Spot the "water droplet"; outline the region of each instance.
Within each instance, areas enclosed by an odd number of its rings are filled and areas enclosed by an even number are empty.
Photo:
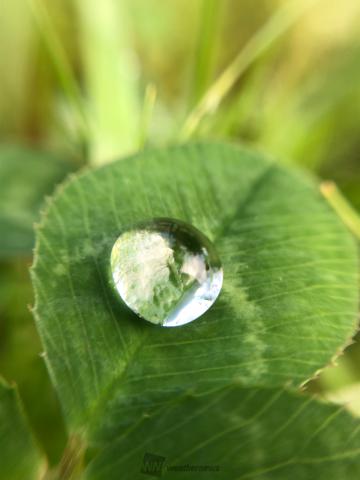
[[[112,278],[116,289],[125,304],[134,312],[149,322],[167,327],[183,325],[197,319],[212,306],[219,294],[222,286],[223,274],[220,261],[213,245],[207,237],[194,227],[178,220],[163,218],[158,218],[138,224],[121,234],[116,241],[112,249],[110,262]]]

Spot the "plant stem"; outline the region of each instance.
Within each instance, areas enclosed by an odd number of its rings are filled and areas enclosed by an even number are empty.
[[[155,85],[150,83],[146,87],[143,105],[143,109],[141,117],[141,121],[139,139],[139,148],[142,149],[145,147],[149,133],[149,129],[151,118],[156,100],[157,92]]]
[[[83,462],[85,450],[85,446],[83,441],[78,435],[70,437],[62,458],[56,472],[55,480],[74,480],[79,479],[80,473],[83,469]]]
[[[348,202],[337,187],[334,182],[328,181],[324,181],[320,186],[320,190],[323,195],[345,224],[354,235],[360,240],[360,216],[356,211]]]
[[[84,62],[84,81],[86,90],[88,111],[91,112],[91,130],[90,161],[94,164],[99,165],[136,150],[138,146],[140,113],[139,91],[137,85],[137,75],[129,35],[129,24],[126,13],[126,2],[119,2],[115,0],[76,0],[75,4],[78,12],[81,54]]]

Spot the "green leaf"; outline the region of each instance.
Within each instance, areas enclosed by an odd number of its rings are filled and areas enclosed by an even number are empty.
[[[39,211],[45,195],[50,194],[55,184],[61,181],[70,169],[70,165],[55,158],[51,155],[17,146],[0,146],[0,153],[0,257],[18,254],[30,254],[34,242],[33,223],[39,219]]]
[[[74,178],[57,192],[37,233],[36,259],[32,274],[36,297],[35,317],[45,348],[48,367],[64,408],[70,429],[91,437],[103,429],[130,425],[144,409],[148,411],[187,391],[201,393],[240,381],[246,386],[265,385],[301,384],[327,363],[355,331],[358,296],[357,252],[354,240],[319,192],[316,184],[301,173],[283,168],[256,153],[232,146],[212,144],[196,144],[159,151],[149,151]],[[107,278],[111,247],[118,236],[129,224],[154,217],[173,217],[194,225],[214,242],[224,267],[224,286],[217,303],[201,318],[186,326],[175,328],[154,328],[123,308],[109,286]]]
[[[184,396],[161,408],[152,416],[143,415],[130,431],[112,437],[106,446],[88,466],[84,476],[86,480],[138,479],[146,477],[140,471],[154,474],[154,468],[161,459],[149,458],[149,454],[163,457],[162,479],[191,479],[208,478],[221,480],[242,479],[307,480],[311,478],[331,480],[354,479],[359,477],[360,437],[360,423],[339,407],[321,403],[313,399],[281,389],[247,388],[233,386],[199,397],[192,395]]]
[[[47,464],[36,444],[28,426],[19,397],[15,388],[8,385],[0,377],[0,480],[24,480],[41,479]]]

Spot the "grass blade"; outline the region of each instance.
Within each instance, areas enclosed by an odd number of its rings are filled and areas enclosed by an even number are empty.
[[[186,120],[180,136],[183,141],[189,138],[195,131],[203,117],[208,114],[214,112],[222,100],[245,70],[275,42],[282,34],[286,32],[307,9],[314,4],[316,0],[306,0],[301,3],[295,0],[290,2],[286,2],[269,20],[249,41],[234,60],[223,72],[207,91],[197,105],[190,113]]]
[[[203,0],[200,12],[200,21],[197,45],[195,56],[194,69],[192,86],[191,105],[196,104],[208,87],[214,71],[214,67],[217,51],[219,36],[219,28],[221,20],[223,8],[223,3],[219,0]]]
[[[72,107],[77,121],[81,141],[89,141],[89,128],[88,121],[80,88],[71,67],[70,63],[60,39],[57,34],[50,15],[42,0],[28,0],[28,3],[51,60],[52,64],[62,88]]]

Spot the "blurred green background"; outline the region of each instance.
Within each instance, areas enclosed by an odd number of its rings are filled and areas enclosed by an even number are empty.
[[[227,140],[253,145],[285,162],[296,164],[336,183],[355,210],[360,210],[360,2],[356,0],[170,0],[14,0],[1,3],[0,12],[0,302],[0,375],[17,383],[31,421],[53,464],[59,461],[66,441],[60,409],[41,356],[41,346],[29,308],[33,302],[28,270],[32,256],[32,223],[38,220],[43,199],[67,173],[87,165],[97,166],[143,148],[199,138]],[[360,349],[355,342],[334,367],[328,368],[310,388],[338,400],[350,402],[350,409],[360,414]]]

